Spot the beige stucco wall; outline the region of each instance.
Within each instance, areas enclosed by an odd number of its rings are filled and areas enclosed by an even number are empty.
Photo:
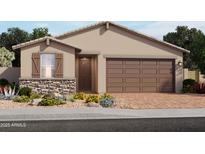
[[[167,58],[171,57],[176,59],[176,79],[175,84],[176,92],[180,92],[182,88],[183,72],[183,68],[178,66],[177,63],[182,60],[182,52],[177,50],[155,42],[142,38],[142,37],[131,34],[113,26],[110,26],[109,30],[106,30],[104,25],[102,27],[76,35],[59,38],[69,44],[77,47],[83,50],[87,51],[91,51],[100,52],[98,56],[98,93],[102,93],[106,91],[106,56],[115,57],[131,57],[135,58],[139,57],[139,58],[143,57],[150,58]]]
[[[0,67],[0,79],[4,78],[8,80],[11,84],[13,82],[17,83],[19,82],[20,72],[20,68],[18,67]]]
[[[197,70],[190,70],[187,68],[185,68],[183,69],[184,79],[192,79],[196,80],[196,81],[201,83],[205,83],[205,75],[200,72],[200,71],[196,69]]]
[[[32,45],[21,49],[21,78],[32,78],[32,53],[38,52],[45,53],[62,53],[63,55],[63,72],[64,78],[75,78],[75,49],[58,43],[51,41],[49,46],[46,45],[46,42],[43,42]]]

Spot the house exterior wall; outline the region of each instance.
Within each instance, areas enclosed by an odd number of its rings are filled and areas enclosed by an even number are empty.
[[[179,61],[183,63],[183,53],[177,49],[171,48],[156,42],[146,39],[141,36],[137,36],[128,32],[122,30],[114,26],[110,25],[109,29],[107,31],[104,26],[99,27],[92,30],[87,31],[72,36],[72,35],[59,38],[66,43],[79,48],[83,50],[93,52],[91,51],[99,52],[98,59],[98,92],[101,93],[106,92],[106,57],[113,58],[118,57],[125,58],[129,57],[130,58],[143,58],[141,57],[148,58],[170,58],[175,59],[175,88],[176,92],[180,92],[182,88],[183,74],[183,68],[177,65]]]
[[[18,67],[0,67],[0,79],[5,78],[3,79],[7,79],[11,84],[13,82],[18,83],[20,75],[20,68]]]
[[[50,41],[50,45],[48,46],[47,47],[46,42],[43,42],[32,45],[21,49],[21,73],[20,77],[23,78],[32,78],[32,53],[40,52],[43,53],[62,53],[63,55],[63,78],[75,78],[75,49],[67,46],[62,45],[58,43]]]

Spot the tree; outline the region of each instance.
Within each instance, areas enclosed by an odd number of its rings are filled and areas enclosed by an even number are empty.
[[[12,62],[15,58],[14,52],[12,52],[8,50],[4,47],[0,48],[0,67],[12,67]]]
[[[48,29],[46,28],[35,28],[32,33],[29,33],[19,28],[15,27],[13,28],[8,28],[7,32],[4,32],[0,34],[0,47],[4,47],[10,51],[13,51],[12,46],[18,44],[22,43],[38,38],[43,37],[49,35],[48,33]],[[19,67],[20,65],[20,49],[17,49],[15,52],[15,59],[12,63],[14,67],[15,66]]]
[[[31,36],[31,40],[39,38],[46,36],[50,36],[50,34],[48,32],[48,28],[42,27],[44,28],[34,28],[32,33],[31,34],[30,38]]]
[[[4,47],[10,51],[12,51],[12,46],[17,44],[25,42],[30,40],[29,35],[29,33],[16,27],[12,28],[8,28],[7,32],[2,32],[4,33],[0,34],[0,47]],[[15,56],[16,57],[14,61],[12,62],[13,64],[13,66],[20,66],[20,54],[19,50],[17,50]]]
[[[183,56],[184,58],[184,67],[191,68],[198,68],[203,72],[205,73],[205,36],[201,30],[197,30],[196,28],[192,28],[190,29],[186,26],[179,26],[176,28],[176,32],[171,32],[167,34],[163,37],[163,40],[181,47],[186,49],[190,51],[190,54],[186,53],[185,52]]]

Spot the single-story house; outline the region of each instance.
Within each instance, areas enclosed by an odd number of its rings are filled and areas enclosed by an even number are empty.
[[[50,92],[69,93],[77,91],[100,93],[126,93],[149,92],[180,92],[182,88],[183,74],[183,53],[189,53],[189,51],[182,48],[140,33],[117,24],[110,22],[101,22],[94,25],[73,31],[54,37],[45,37],[13,46],[13,49],[20,49],[21,55],[21,60],[20,77],[19,82],[21,86],[29,86],[38,91],[44,93]]]

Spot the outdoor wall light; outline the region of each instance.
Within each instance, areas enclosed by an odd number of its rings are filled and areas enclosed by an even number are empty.
[[[178,62],[178,66],[182,66],[183,63],[180,61]]]

